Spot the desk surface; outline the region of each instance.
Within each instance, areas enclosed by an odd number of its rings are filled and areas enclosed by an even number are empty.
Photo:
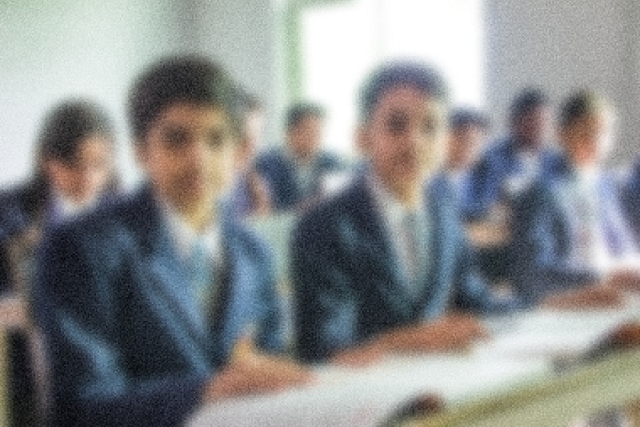
[[[514,390],[495,394],[475,401],[455,406],[441,413],[419,419],[406,420],[397,424],[405,427],[490,427],[503,426],[540,427],[568,426],[569,422],[577,417],[595,413],[608,408],[625,405],[636,400],[640,395],[640,349],[614,354],[599,362],[587,365],[566,374],[552,377],[521,386]]]
[[[499,319],[487,319],[487,325],[493,332],[493,338],[462,354],[448,354],[393,357],[368,368],[350,369],[333,366],[317,367],[318,383],[306,388],[275,394],[228,400],[205,407],[191,418],[190,426],[226,425],[231,426],[270,425],[277,426],[374,426],[391,419],[397,411],[418,396],[435,394],[445,402],[445,412],[420,420],[409,420],[407,425],[445,426],[562,425],[567,417],[588,413],[606,406],[623,403],[640,393],[640,352],[617,355],[559,377],[554,373],[558,359],[569,360],[583,354],[620,323],[637,317],[638,310],[635,306],[625,310],[581,312],[536,311]]]

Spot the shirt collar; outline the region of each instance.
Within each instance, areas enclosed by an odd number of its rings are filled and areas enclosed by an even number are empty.
[[[406,207],[399,201],[395,195],[390,192],[386,186],[382,183],[380,179],[373,175],[370,175],[368,182],[373,194],[376,206],[388,223],[393,224],[399,224],[407,213],[416,213],[421,214],[424,210],[424,197],[421,197],[417,210],[411,210]]]
[[[78,203],[66,197],[61,193],[54,189],[52,193],[53,207],[56,217],[62,220],[72,218],[81,213],[89,210],[96,205],[98,197],[84,203]]]
[[[200,242],[204,247],[206,252],[211,254],[216,257],[220,256],[221,240],[221,236],[220,223],[213,221],[207,225],[203,232],[199,233],[186,221],[176,209],[167,202],[158,198],[158,203],[163,218],[168,227],[170,236],[177,246],[178,252],[181,257],[187,258],[190,254],[195,244]]]

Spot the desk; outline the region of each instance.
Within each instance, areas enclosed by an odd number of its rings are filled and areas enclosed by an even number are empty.
[[[503,318],[485,320],[494,337],[462,354],[439,354],[392,357],[368,368],[354,369],[332,366],[316,367],[318,382],[307,388],[275,394],[228,400],[208,406],[193,416],[189,423],[191,427],[216,425],[235,426],[375,426],[392,419],[396,412],[417,396],[434,393],[445,402],[445,411],[419,420],[407,420],[399,425],[414,426],[559,426],[578,415],[585,415],[606,407],[627,403],[640,395],[640,350],[611,355],[599,362],[594,362],[562,375],[557,375],[558,361],[567,363],[580,357],[595,346],[603,337],[623,322],[637,319],[638,307],[634,304],[624,309],[583,312],[562,312],[547,310],[521,313]]]
[[[576,417],[632,402],[640,396],[640,349],[611,355],[603,361],[586,366],[564,375],[545,379],[510,391],[497,394],[451,408],[441,413],[420,419],[407,420],[398,424],[404,427],[492,427],[501,426],[540,427],[567,426],[570,421]]]

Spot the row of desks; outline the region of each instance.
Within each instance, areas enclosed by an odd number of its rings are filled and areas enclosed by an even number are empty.
[[[572,418],[612,406],[625,404],[640,396],[640,350],[607,353],[603,347],[599,349],[602,356],[584,363],[578,363],[602,343],[603,338],[622,323],[637,320],[640,309],[635,303],[623,310],[579,312],[538,311],[522,313],[503,318],[486,320],[488,328],[493,331],[492,337],[463,353],[451,354],[407,355],[392,357],[372,366],[357,369],[333,366],[317,366],[317,382],[306,388],[270,395],[228,400],[204,407],[189,420],[192,427],[217,425],[236,426],[264,425],[269,426],[370,426],[385,425],[430,426],[565,426]],[[426,401],[437,401],[438,410],[430,414],[410,415],[413,404]]]

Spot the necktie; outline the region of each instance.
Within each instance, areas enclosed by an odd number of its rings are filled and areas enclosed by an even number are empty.
[[[579,185],[576,191],[576,210],[578,218],[576,246],[575,247],[577,260],[580,264],[590,266],[596,264],[598,257],[598,234],[599,224],[597,211],[597,207],[587,188]]]
[[[411,283],[415,283],[418,278],[420,253],[419,240],[419,230],[416,212],[408,212],[403,216],[401,225],[403,237],[404,255],[404,259],[408,278]]]
[[[192,276],[192,287],[194,295],[200,306],[202,313],[207,317],[209,309],[212,305],[212,301],[214,282],[213,284],[214,275],[213,260],[202,239],[197,239],[192,248],[190,257]]]

